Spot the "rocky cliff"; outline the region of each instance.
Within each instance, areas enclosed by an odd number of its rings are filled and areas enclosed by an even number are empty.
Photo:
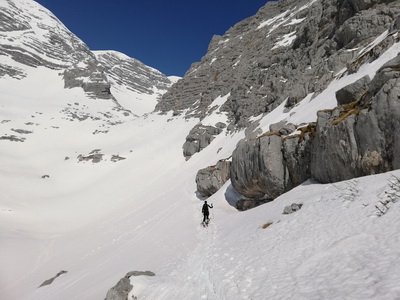
[[[156,108],[162,113],[172,110],[177,114],[185,112],[186,116],[203,118],[209,114],[212,101],[218,96],[230,95],[222,108],[228,115],[229,129],[240,128],[248,126],[252,117],[268,113],[284,102],[288,111],[311,93],[319,93],[346,68],[354,73],[360,65],[356,59],[360,49],[366,46],[395,22],[400,10],[398,1],[386,1],[308,0],[304,1],[284,0],[274,2],[269,2],[253,16],[240,22],[227,31],[223,36],[214,36],[205,55],[200,62],[193,64],[183,79],[167,92]],[[389,41],[379,49],[375,49],[364,58],[371,61],[391,45]]]
[[[0,77],[8,76],[18,79],[26,77],[28,68],[44,67],[56,70],[62,75],[65,88],[81,88],[92,98],[106,99],[114,101],[116,109],[123,110],[128,114],[130,109],[119,103],[117,95],[112,92],[113,88],[118,90],[122,85],[130,91],[140,95],[152,96],[157,99],[169,88],[172,83],[164,74],[134,59],[115,51],[101,52],[92,52],[87,45],[71,32],[48,10],[32,0],[1,0],[0,5]]]
[[[166,92],[171,85],[171,81],[161,72],[144,64],[141,62],[122,53],[115,51],[93,51],[97,59],[104,68],[104,72],[109,82],[110,82],[115,86],[125,86],[128,90],[151,95],[157,93],[161,96],[162,94]]]
[[[214,37],[207,53],[200,63],[193,65],[184,78],[167,93],[157,108],[161,111],[174,110],[177,114],[186,105],[194,105],[187,115],[201,117],[208,115],[208,104],[218,95],[230,94],[222,109],[228,113],[230,129],[249,126],[257,115],[266,115],[282,104],[284,115],[291,116],[294,108],[324,92],[328,85],[346,76],[355,74],[367,64],[380,60],[383,53],[399,43],[400,1],[362,1],[322,0],[318,1],[280,1],[267,3],[256,15],[237,24],[222,37]],[[282,122],[271,126],[269,132],[241,141],[233,153],[230,175],[232,185],[240,194],[255,201],[273,199],[310,178],[326,183],[379,173],[399,168],[397,153],[399,145],[397,130],[400,121],[399,100],[399,60],[398,55],[370,76],[349,78],[349,84],[336,93],[337,107],[318,111],[315,122],[303,124],[288,124],[282,114]],[[198,175],[198,189],[203,187]],[[287,131],[288,125],[296,130]]]

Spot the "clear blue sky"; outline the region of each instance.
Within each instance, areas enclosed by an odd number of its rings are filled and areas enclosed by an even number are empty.
[[[266,4],[267,0],[203,0],[199,1],[183,0],[166,0],[162,1],[146,0],[108,0],[35,0],[51,11],[75,34],[81,39],[93,50],[116,50],[137,59],[169,76],[172,75],[183,76],[193,62],[198,62],[206,53],[210,40],[214,34],[222,35],[231,27],[238,22],[256,13],[262,6]]]

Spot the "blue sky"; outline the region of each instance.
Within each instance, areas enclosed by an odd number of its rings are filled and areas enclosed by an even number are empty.
[[[134,0],[35,0],[50,10],[75,34],[81,39],[93,50],[117,50],[141,61],[146,64],[159,70],[168,76],[172,75],[183,76],[192,63],[200,61],[201,57],[205,55],[210,41],[214,34],[222,35],[231,27],[238,22],[256,13],[262,6],[266,4],[267,0],[204,0],[200,1],[180,0],[159,1],[147,0],[138,1]]]

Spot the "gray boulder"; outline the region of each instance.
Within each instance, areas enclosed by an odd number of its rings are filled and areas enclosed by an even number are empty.
[[[300,204],[294,203],[290,205],[285,207],[283,213],[284,214],[291,214],[301,209],[303,205],[304,204]]]
[[[282,137],[275,135],[263,136],[251,141],[244,141],[237,146],[232,155],[231,176],[232,185],[238,193],[249,198],[257,199],[266,198],[275,198],[284,192],[287,184],[287,171],[283,163],[282,142]]]
[[[183,153],[187,160],[196,153],[199,152],[210,144],[215,137],[217,135],[221,133],[225,124],[220,122],[215,126],[205,126],[201,124],[196,125],[189,133],[190,134],[186,137],[186,141],[183,146]]]
[[[196,176],[197,191],[200,195],[204,197],[208,197],[212,195],[216,192],[229,180],[230,176],[230,170],[231,162],[226,160],[221,160],[214,166],[210,166],[206,168],[199,170]]]
[[[371,95],[375,95],[382,88],[384,84],[386,84],[389,80],[393,79],[400,78],[400,54],[397,55],[397,56],[385,64],[378,70],[377,74],[371,82],[369,86]]]
[[[287,171],[287,184],[285,190],[288,190],[299,185],[311,177],[311,167],[310,169],[311,159],[312,142],[314,135],[315,129],[315,125],[316,124],[312,123],[307,126],[301,128],[301,133],[296,135],[291,136],[283,139],[283,146],[284,164]]]
[[[336,92],[336,97],[338,105],[348,104],[349,103],[360,100],[363,95],[365,95],[368,91],[368,85],[370,81],[370,77],[367,75],[353,83],[346,86]]]
[[[296,126],[295,125],[291,123],[287,123],[286,121],[282,121],[274,124],[271,124],[269,128],[270,132],[279,132],[279,134],[284,135],[288,135],[292,133],[296,130]]]
[[[39,287],[39,288],[44,286],[52,284],[54,281],[55,280],[62,275],[67,273],[68,271],[61,270],[60,272],[59,272],[53,277],[49,279],[44,281]]]
[[[127,298],[131,290],[132,292],[133,286],[130,282],[130,277],[135,276],[155,276],[155,273],[154,273],[150,271],[132,271],[127,273],[124,277],[119,280],[117,284],[108,291],[105,300],[132,300]],[[132,299],[137,299],[134,295]]]
[[[105,300],[128,300],[128,295],[134,286],[130,283],[129,276],[125,276],[125,277],[119,280],[117,284],[108,291]]]
[[[245,211],[253,208],[271,201],[274,199],[241,199],[236,202],[236,208],[240,211]]]
[[[341,109],[338,108],[332,111],[328,111],[318,112],[318,118],[315,137],[313,143],[311,166],[312,175],[317,181],[325,183],[350,179],[356,177],[361,176],[362,172],[357,162],[359,158],[358,147],[355,130],[355,126],[357,116],[353,113],[336,124],[334,122],[340,120]]]
[[[282,127],[283,123],[271,125],[270,129],[274,131],[265,134],[254,140],[242,141],[237,147],[233,153],[231,171],[231,180],[233,188],[242,195],[247,197],[246,201],[242,201],[241,205],[248,207],[254,205],[250,200],[273,199],[294,187],[302,183],[311,177],[311,167],[310,169],[312,140],[315,132],[315,124],[311,124],[300,128],[300,133],[292,136],[284,137],[279,134],[275,134],[277,129]]]
[[[319,112],[316,133],[313,143],[311,166],[312,176],[319,182],[327,183],[350,179],[356,177],[380,173],[400,168],[400,159],[397,154],[400,150],[400,138],[398,131],[400,124],[400,102],[398,96],[400,92],[400,78],[393,78],[386,82],[378,92],[365,107],[359,107],[343,112],[341,107],[331,111]],[[376,76],[381,76],[380,72]]]
[[[316,125],[312,124],[300,128],[301,134],[286,137],[266,134],[254,140],[243,141],[239,143],[232,156],[231,177],[232,185],[237,192],[248,198],[238,203],[240,207],[252,207],[256,200],[268,198],[273,199],[308,179],[313,178],[322,183],[329,183],[351,179],[357,177],[381,173],[400,168],[400,136],[397,131],[400,126],[400,79],[393,75],[374,96],[369,95],[367,99],[354,105],[340,106],[332,110],[319,111]],[[388,68],[382,68],[376,76],[379,77]]]

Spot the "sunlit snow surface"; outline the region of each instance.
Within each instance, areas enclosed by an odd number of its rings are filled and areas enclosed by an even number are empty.
[[[205,149],[185,162],[182,146],[189,131],[198,123],[197,119],[186,120],[180,116],[150,114],[135,118],[114,110],[112,101],[87,98],[81,89],[64,89],[62,79],[57,72],[43,68],[28,69],[26,78],[20,81],[8,78],[0,79],[0,137],[13,135],[24,141],[0,140],[0,299],[61,300],[104,299],[108,289],[128,272],[149,270],[155,273],[155,277],[132,277],[133,293],[141,299],[400,299],[400,201],[382,206],[396,190],[393,184],[400,176],[400,171],[326,185],[307,182],[271,202],[246,212],[237,212],[227,201],[234,202],[235,195],[229,182],[207,201],[215,205],[211,212],[211,222],[208,228],[200,227],[202,203],[196,194],[195,176],[197,171],[231,155],[243,132],[232,135],[223,132]],[[259,117],[261,130],[266,131],[269,125],[283,119],[296,123],[315,121],[317,109],[335,107],[334,93],[339,88],[377,70],[383,63],[399,53],[399,44],[395,44],[375,62],[360,69],[358,73],[335,80],[325,92],[314,97],[310,95],[291,111],[293,115],[283,113],[283,107],[279,107],[269,115]],[[228,99],[226,94],[214,100],[215,112],[203,121],[213,125],[219,117],[226,118],[218,109]],[[78,155],[88,156],[94,149],[104,155],[101,162],[79,161]],[[288,215],[282,214],[284,207],[295,202],[303,204],[301,211]],[[37,288],[46,280],[56,275],[61,270],[69,271],[48,286]],[[114,163],[111,159],[116,155],[126,159]],[[268,223],[272,223],[266,230],[261,227]]]

